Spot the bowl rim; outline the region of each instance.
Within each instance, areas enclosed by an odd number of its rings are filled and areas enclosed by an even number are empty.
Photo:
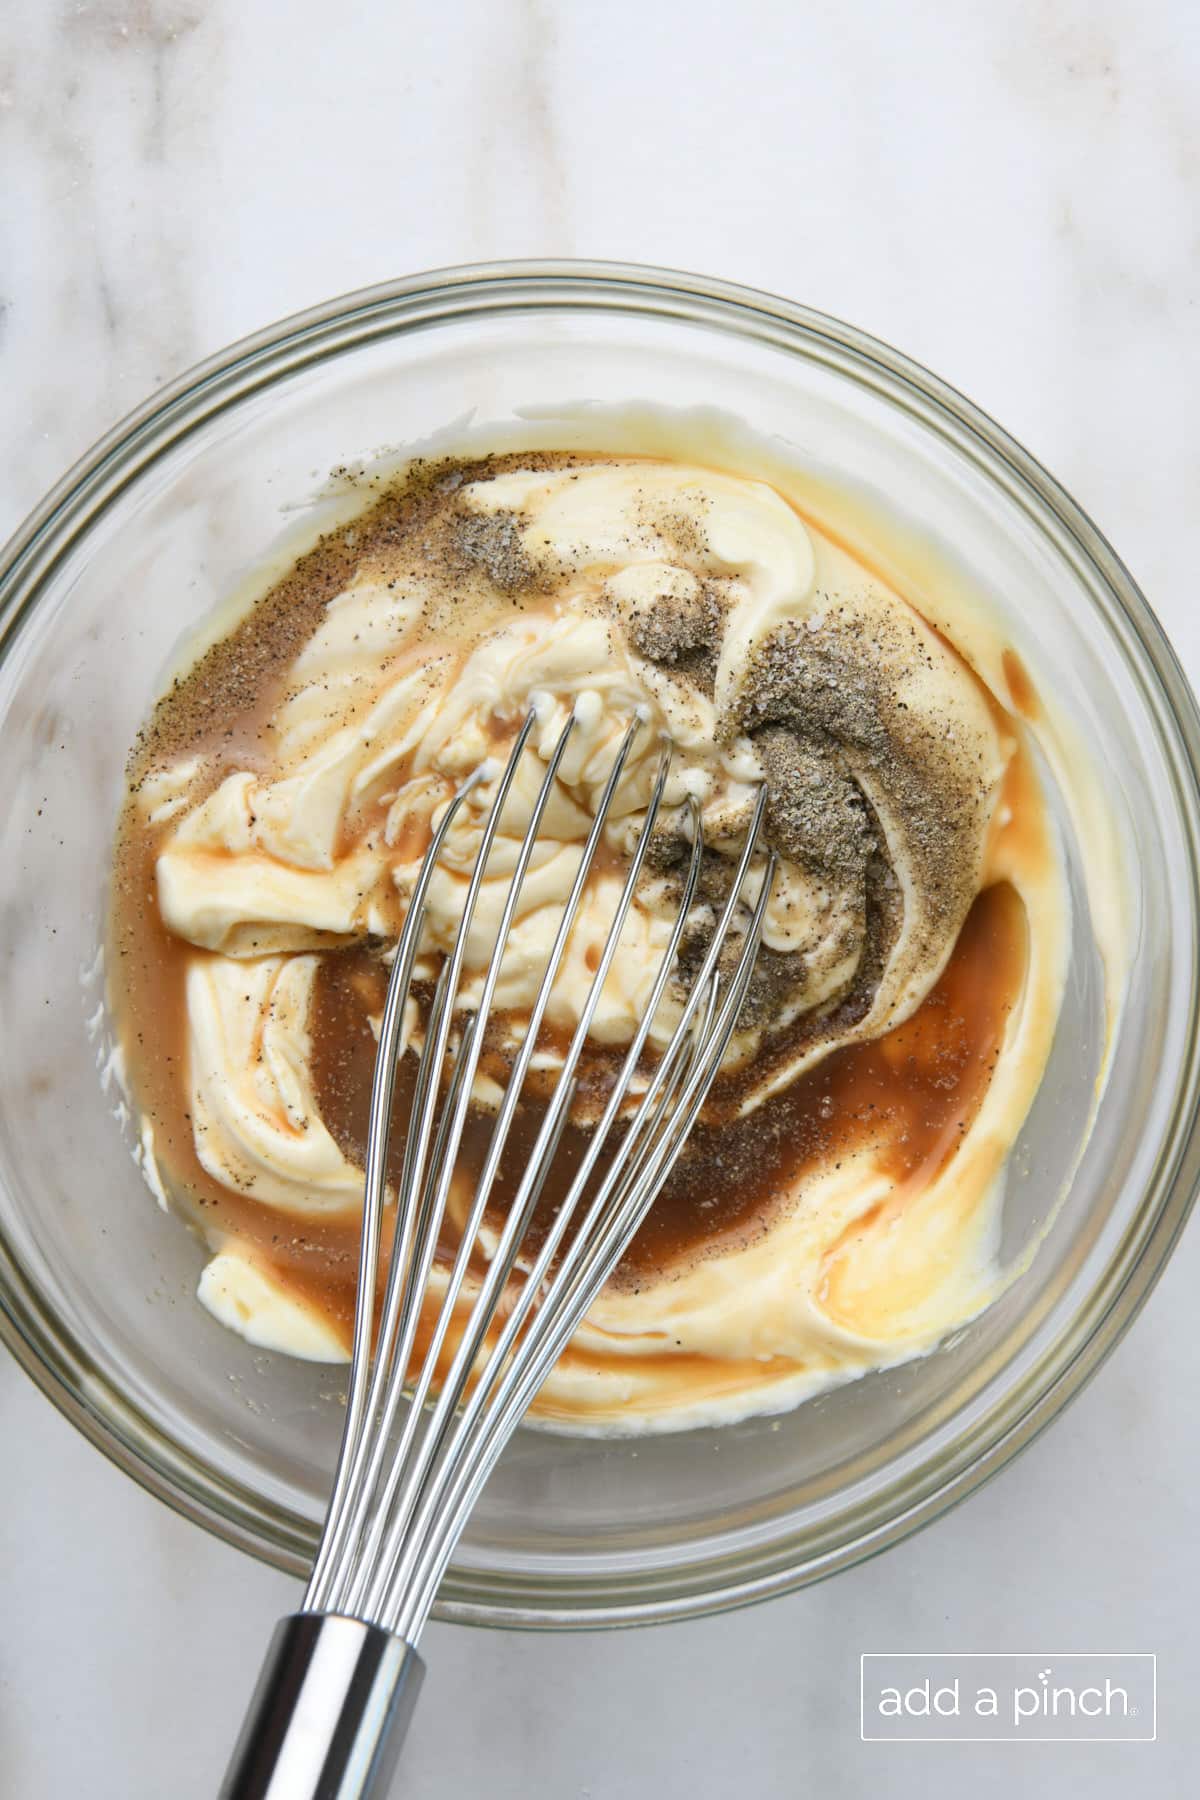
[[[1195,894],[1200,872],[1200,713],[1172,646],[1136,582],[1092,520],[1027,450],[957,390],[888,344],[838,319],[772,294],[699,274],[619,262],[548,259],[465,264],[415,274],[349,293],[285,318],[194,365],[135,408],[75,463],[0,549],[0,658],[6,654],[57,565],[119,494],[160,456],[219,413],[307,365],[437,319],[568,305],[675,317],[767,341],[814,361],[834,363],[932,427],[1023,509],[1061,552],[1098,575],[1142,662],[1139,669],[1170,772]],[[894,1504],[896,1483],[878,1492],[832,1543],[798,1563],[784,1540],[643,1574],[594,1572],[580,1578],[451,1567],[433,1616],[467,1623],[563,1629],[654,1622],[715,1613],[793,1590],[875,1555],[936,1518],[1004,1467],[1079,1392],[1131,1323],[1168,1260],[1200,1187],[1200,1037],[1195,984],[1168,1130],[1132,1220],[1071,1325],[993,1408],[989,1408],[944,1452],[905,1475],[908,1504]],[[218,1477],[201,1459],[165,1437],[108,1379],[36,1293],[0,1232],[0,1337],[37,1385],[88,1439],[157,1498],[227,1541],[291,1573],[307,1573],[314,1544],[312,1526]],[[1194,903],[1190,914],[1193,966],[1200,962],[1200,916]]]

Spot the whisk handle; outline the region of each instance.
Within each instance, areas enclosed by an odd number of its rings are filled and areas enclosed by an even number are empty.
[[[423,1660],[409,1644],[379,1627],[347,1616],[300,1612],[279,1620],[220,1793],[220,1800],[360,1800],[383,1795],[394,1769],[424,1672]]]

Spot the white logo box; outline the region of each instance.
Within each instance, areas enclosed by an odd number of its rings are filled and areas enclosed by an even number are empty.
[[[869,1652],[860,1657],[860,1736],[864,1742],[1153,1742],[1157,1734],[1157,1670],[1155,1653],[1036,1652]]]

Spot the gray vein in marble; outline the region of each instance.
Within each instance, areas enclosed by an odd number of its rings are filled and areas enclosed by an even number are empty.
[[[27,396],[27,434],[5,449],[0,475],[30,503],[37,493],[26,488],[32,468],[39,489],[61,474],[61,445],[75,455],[150,389],[198,355],[192,237],[186,206],[180,203],[191,164],[209,150],[212,112],[175,105],[176,96],[216,80],[220,69],[220,37],[193,8],[141,0],[129,5],[91,0],[56,11],[20,6],[0,24],[0,89],[6,98],[0,121],[15,213],[33,226],[12,243],[7,350],[30,359],[39,373]]]
[[[519,65],[520,84],[516,98],[516,109],[524,114],[540,183],[547,237],[563,247],[557,253],[567,255],[568,217],[565,168],[558,132],[554,99],[554,59],[557,41],[554,11],[544,0],[525,0],[521,9],[525,30],[525,42]]]
[[[479,57],[481,107],[473,129],[464,134],[463,150],[470,162],[468,201],[474,237],[492,256],[537,255],[565,256],[573,253],[565,166],[556,101],[557,18],[545,0],[520,0],[499,32],[494,53]],[[518,240],[497,235],[501,220],[511,223],[516,209]],[[491,15],[494,30],[499,8]]]

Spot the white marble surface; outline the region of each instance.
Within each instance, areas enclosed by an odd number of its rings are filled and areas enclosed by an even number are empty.
[[[89,441],[158,382],[229,339],[326,295],[429,265],[516,255],[617,256],[695,268],[779,290],[855,321],[914,353],[1003,419],[1095,514],[1142,581],[1198,679],[1200,628],[1195,599],[1200,440],[1200,17],[1190,0],[1009,0],[947,7],[942,0],[744,0],[739,8],[693,0],[446,0],[440,5],[251,0],[9,0],[0,15],[0,529],[7,529]],[[407,1756],[405,1791],[432,1796],[762,1796],[953,1795],[1187,1793],[1200,1741],[1196,1702],[1200,1342],[1194,1324],[1200,1241],[1193,1227],[1139,1323],[1077,1405],[990,1488],[906,1547],[818,1589],[718,1623],[568,1640],[432,1629],[429,1680]],[[210,1795],[270,1621],[294,1599],[293,1585],[214,1543],[143,1495],[73,1434],[10,1362],[0,1361],[0,1793],[18,1800]],[[1156,1649],[1160,1674],[1160,1741],[1143,1747],[861,1746],[856,1673],[862,1649]]]

